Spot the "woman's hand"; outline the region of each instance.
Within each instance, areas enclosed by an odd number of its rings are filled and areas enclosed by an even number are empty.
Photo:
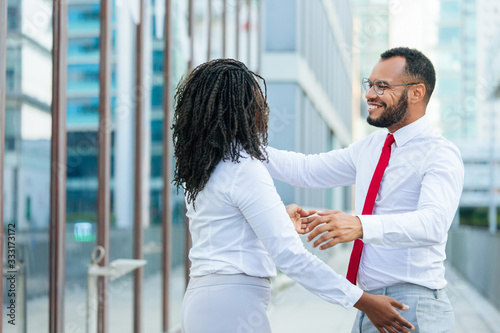
[[[314,220],[314,218],[306,218],[318,212],[315,210],[311,210],[307,211],[300,207],[295,204],[291,204],[286,206],[286,210],[291,220],[294,225],[296,231],[300,234],[305,234],[308,224]]]
[[[374,295],[364,292],[362,296],[354,306],[355,307],[366,314],[376,328],[383,333],[388,332],[392,333],[399,332],[409,333],[408,329],[414,330],[414,326],[401,316],[401,315],[395,308],[402,310],[408,310],[408,306],[390,297],[382,295]]]

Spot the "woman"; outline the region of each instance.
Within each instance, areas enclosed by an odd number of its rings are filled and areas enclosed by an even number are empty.
[[[270,296],[269,278],[276,275],[276,264],[280,270],[309,290],[327,301],[348,308],[354,306],[363,311],[381,329],[386,328],[389,332],[408,331],[402,326],[411,327],[393,307],[405,309],[404,305],[388,297],[369,295],[350,283],[305,249],[290,220],[289,214],[300,229],[300,217],[310,214],[291,205],[288,214],[262,161],[266,161],[268,109],[266,99],[256,79],[261,77],[249,71],[243,63],[228,59],[219,59],[200,65],[177,87],[173,131],[176,162],[174,184],[185,189],[189,227],[193,242],[189,257],[192,263],[190,274],[191,279],[183,301],[182,318],[182,331],[186,333],[202,333],[271,332],[266,310]]]

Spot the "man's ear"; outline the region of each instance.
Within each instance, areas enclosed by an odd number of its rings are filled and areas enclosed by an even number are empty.
[[[419,83],[419,84],[414,85],[411,90],[411,92],[409,98],[409,103],[411,104],[418,103],[424,99],[426,91],[425,85],[423,83]]]

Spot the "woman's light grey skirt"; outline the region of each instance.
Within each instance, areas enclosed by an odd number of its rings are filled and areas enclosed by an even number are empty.
[[[183,333],[270,333],[271,329],[266,311],[270,298],[270,282],[268,278],[253,277],[243,274],[227,275],[212,274],[201,277],[191,278],[182,304],[181,328]]]

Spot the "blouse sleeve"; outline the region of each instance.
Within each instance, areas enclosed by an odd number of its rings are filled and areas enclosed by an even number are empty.
[[[329,188],[337,186],[345,186],[354,184],[356,177],[356,167],[355,162],[359,150],[362,146],[362,142],[353,144],[347,148],[343,149],[333,150],[325,153],[308,155],[300,153],[274,149],[271,147],[266,147],[269,157],[269,162],[265,166],[273,178],[280,180],[295,186],[317,188]]]
[[[277,192],[270,175],[262,163],[256,160],[241,161],[230,191],[230,197],[234,205],[238,207],[280,270],[305,288],[328,302],[341,305],[345,308],[350,308],[358,301],[362,294],[362,290],[353,285],[318,258],[306,250],[294,228],[287,213],[286,209]]]

